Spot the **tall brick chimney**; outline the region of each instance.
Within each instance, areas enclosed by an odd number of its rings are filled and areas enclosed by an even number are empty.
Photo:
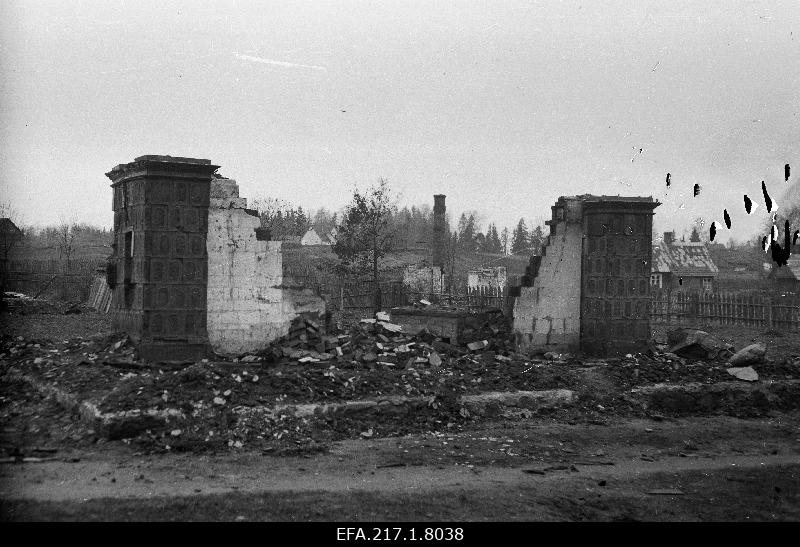
[[[433,222],[432,260],[433,265],[444,269],[445,261],[445,241],[447,237],[446,230],[446,216],[445,195],[434,195]]]

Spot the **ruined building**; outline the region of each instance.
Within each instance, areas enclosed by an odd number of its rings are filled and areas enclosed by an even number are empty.
[[[448,238],[446,216],[445,195],[434,195],[433,222],[433,229],[430,243],[431,249],[431,258],[429,263],[426,259],[422,264],[414,264],[405,267],[403,273],[403,285],[413,293],[427,294],[429,298],[434,299],[442,292],[446,259],[446,242]]]
[[[114,243],[107,271],[107,280],[113,291],[111,311],[114,327],[129,334],[143,358],[156,360],[199,359],[215,353],[233,355],[258,351],[288,332],[292,319],[303,313],[324,319],[324,301],[307,291],[283,286],[280,242],[264,241],[257,212],[246,209],[246,200],[239,197],[237,182],[216,175],[218,167],[203,159],[148,155],[139,157],[130,163],[116,166],[106,175],[113,181]]]
[[[616,355],[645,350],[650,334],[650,277],[652,253],[652,215],[659,204],[651,198],[582,195],[560,198],[552,208],[548,241],[540,256],[533,256],[521,286],[517,290],[514,312],[514,329],[520,349],[536,348],[556,351],[579,351],[592,355]]]

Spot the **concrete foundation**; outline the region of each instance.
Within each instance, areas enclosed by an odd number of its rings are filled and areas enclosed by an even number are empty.
[[[463,342],[462,334],[465,329],[479,329],[487,320],[487,315],[482,313],[473,313],[467,312],[425,308],[393,308],[390,313],[392,323],[402,326],[404,334],[416,334],[425,328],[435,336],[440,337],[452,344]]]

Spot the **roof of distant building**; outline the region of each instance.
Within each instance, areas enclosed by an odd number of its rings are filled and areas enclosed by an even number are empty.
[[[653,273],[670,273],[681,276],[690,276],[713,277],[718,274],[718,268],[714,263],[706,246],[701,242],[685,242],[679,241],[668,244],[662,242],[653,247],[652,268]]]
[[[777,264],[773,264],[772,273],[771,271],[769,277],[775,279],[781,279],[800,280],[800,256],[790,256],[785,265],[781,266],[777,266]]]
[[[0,218],[0,232],[4,233],[17,232],[22,232],[11,219],[6,217],[2,217],[4,218]]]

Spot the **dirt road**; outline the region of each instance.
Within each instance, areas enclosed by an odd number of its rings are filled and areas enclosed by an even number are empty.
[[[322,520],[800,520],[800,413],[755,420],[742,420],[726,417],[663,420],[626,420],[607,426],[568,425],[546,420],[489,423],[473,430],[335,443],[327,453],[294,457],[278,457],[254,453],[142,455],[120,442],[73,448],[57,460],[28,464],[4,464],[0,481],[3,520]]]

